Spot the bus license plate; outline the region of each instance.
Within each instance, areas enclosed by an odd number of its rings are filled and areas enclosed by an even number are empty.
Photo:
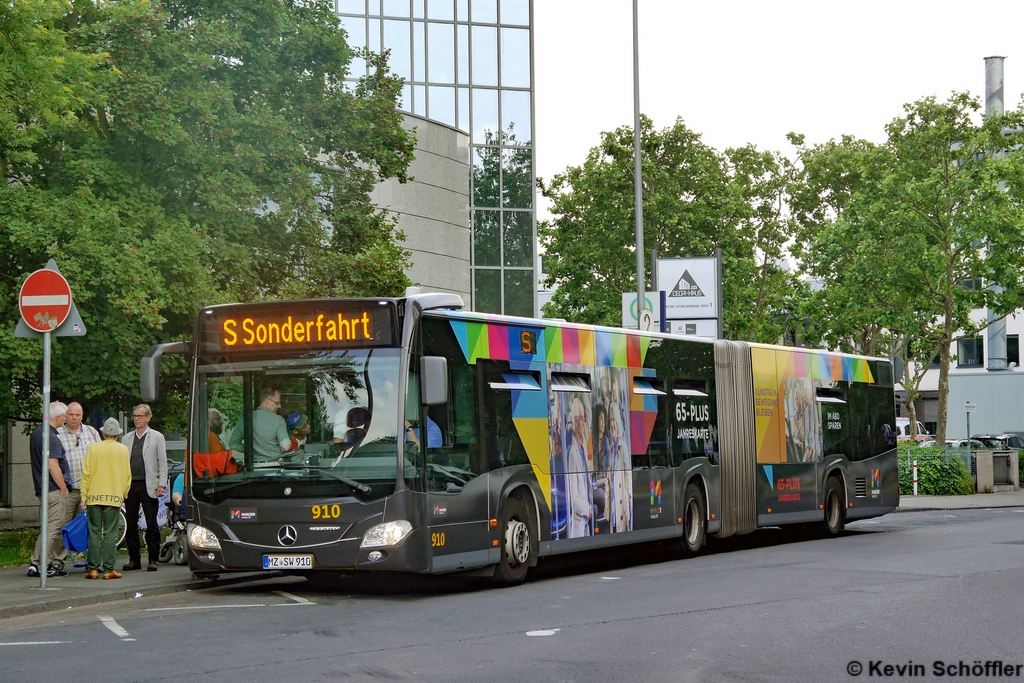
[[[313,555],[309,554],[303,555],[263,555],[263,569],[311,569],[313,566]]]

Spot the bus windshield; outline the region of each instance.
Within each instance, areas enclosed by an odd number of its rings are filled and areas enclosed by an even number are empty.
[[[230,498],[271,498],[352,495],[364,499],[379,498],[394,491],[397,464],[399,348],[331,350],[289,358],[237,360],[231,362],[202,364],[198,366],[192,425],[193,495],[199,500],[216,504]]]

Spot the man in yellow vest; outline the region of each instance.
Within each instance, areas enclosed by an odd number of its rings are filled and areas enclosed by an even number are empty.
[[[118,439],[122,431],[116,418],[108,418],[102,428],[103,441],[88,446],[82,466],[81,491],[81,506],[86,509],[89,534],[86,579],[98,579],[102,573],[103,579],[119,579],[122,575],[114,569],[119,511],[128,493],[132,481],[129,450]]]

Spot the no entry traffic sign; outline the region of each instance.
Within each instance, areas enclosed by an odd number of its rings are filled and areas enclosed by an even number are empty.
[[[32,273],[22,285],[19,296],[19,308],[24,322],[32,329],[38,332],[51,332],[55,330],[67,320],[72,304],[70,287],[66,279],[56,270],[42,269]]]

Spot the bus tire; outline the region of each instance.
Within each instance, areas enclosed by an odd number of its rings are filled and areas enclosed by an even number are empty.
[[[691,482],[686,486],[683,501],[683,531],[681,539],[681,548],[685,555],[696,555],[705,543],[706,533],[706,519],[704,499],[698,486]]]
[[[833,476],[828,479],[824,491],[824,517],[820,528],[825,537],[837,537],[845,525],[845,505],[843,491],[839,478]]]
[[[499,583],[508,586],[519,585],[524,581],[531,561],[533,540],[531,536],[533,526],[526,507],[520,498],[511,495],[503,506],[499,527],[502,531],[500,539],[501,558],[497,566],[495,577]]]

